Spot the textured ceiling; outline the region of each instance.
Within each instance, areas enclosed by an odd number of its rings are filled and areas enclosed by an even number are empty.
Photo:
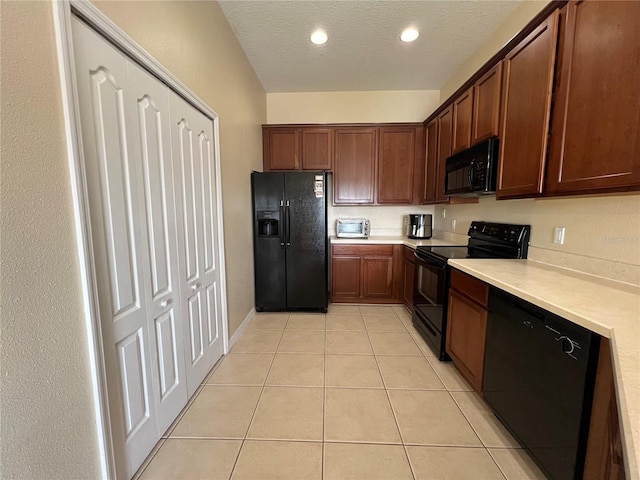
[[[502,0],[440,1],[428,0],[402,1],[352,0],[335,1],[313,0],[219,0],[221,7],[267,92],[357,91],[362,90],[421,90],[440,89],[474,51],[506,18],[518,5],[521,0]],[[406,44],[399,40],[401,31],[409,25],[419,28],[420,36],[414,43]],[[309,42],[310,33],[317,28],[324,28],[330,40],[320,47]]]

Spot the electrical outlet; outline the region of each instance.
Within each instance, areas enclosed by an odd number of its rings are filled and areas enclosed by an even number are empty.
[[[443,219],[446,218],[446,209],[443,209],[442,212],[442,217]]]
[[[554,235],[553,242],[560,245],[564,244],[565,236],[565,227],[555,227],[554,230]]]
[[[457,222],[456,219],[453,219],[452,222],[452,229],[455,229],[456,227]]]

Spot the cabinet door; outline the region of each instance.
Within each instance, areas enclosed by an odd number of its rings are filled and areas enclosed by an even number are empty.
[[[404,262],[404,268],[403,291],[403,299],[404,303],[409,309],[413,309],[413,297],[414,275],[414,269],[415,271],[414,263],[409,260],[405,259]]]
[[[502,63],[499,63],[479,79],[474,86],[474,97],[471,145],[474,145],[488,139],[498,135],[500,104],[500,100],[502,77]]]
[[[452,152],[457,153],[468,149],[471,145],[471,127],[473,111],[473,95],[474,89],[471,87],[453,102],[453,131]]]
[[[299,168],[300,134],[299,129],[293,128],[269,127],[263,127],[263,146],[264,164],[265,170],[295,170]]]
[[[423,204],[430,204],[435,203],[436,193],[437,166],[438,150],[438,119],[434,119],[426,126],[425,139],[426,137],[425,152],[425,166],[424,183]]]
[[[461,295],[454,289],[449,290],[449,308],[447,329],[446,350],[462,373],[470,382],[476,391],[482,392],[487,315],[487,311]]]
[[[334,204],[374,204],[374,196],[377,149],[377,128],[355,128],[353,129],[337,129],[335,133],[334,180]]]
[[[355,256],[332,256],[332,290],[331,294],[334,299],[343,298],[358,298],[362,296],[361,291],[361,281],[362,257],[353,255]]]
[[[627,187],[640,188],[640,54],[640,2],[634,1],[602,2],[594,1],[572,1],[567,6],[559,86],[554,109],[552,139],[547,191],[551,193],[587,192],[603,190],[623,190]]]
[[[624,480],[625,476],[624,463],[624,458],[618,414],[616,392],[609,339],[603,337],[600,342],[600,349],[593,398],[584,471],[583,480]]]
[[[362,260],[363,262],[363,297],[388,298],[393,298],[392,280],[393,274],[393,258],[390,256],[364,256]]]
[[[379,135],[378,179],[377,200],[378,204],[411,204],[413,199],[414,168],[415,164],[416,128],[396,127],[380,128]]]
[[[332,165],[333,145],[333,129],[329,128],[301,128],[301,155],[302,159],[301,164],[302,170],[331,170]]]
[[[435,188],[435,203],[447,203],[448,197],[444,194],[445,190],[446,162],[446,158],[451,156],[452,142],[452,125],[453,107],[449,105],[438,117],[438,127],[437,158]]]
[[[503,60],[503,96],[500,132],[500,155],[497,194],[497,198],[536,196],[542,192],[547,146],[553,77],[556,51],[558,22],[558,10],[516,46]]]

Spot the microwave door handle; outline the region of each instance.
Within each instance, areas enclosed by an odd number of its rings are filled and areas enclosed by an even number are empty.
[[[280,225],[280,245],[281,249],[285,249],[285,235],[286,223],[285,219],[284,202],[283,200],[280,200],[280,220],[281,218]]]
[[[468,182],[469,186],[472,190],[474,189],[475,179],[475,160],[472,160],[469,165],[468,176]]]

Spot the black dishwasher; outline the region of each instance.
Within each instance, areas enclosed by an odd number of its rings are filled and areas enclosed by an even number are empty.
[[[554,480],[582,479],[599,343],[597,334],[496,288],[490,290],[486,343],[483,395],[499,418],[530,454],[548,477]]]

